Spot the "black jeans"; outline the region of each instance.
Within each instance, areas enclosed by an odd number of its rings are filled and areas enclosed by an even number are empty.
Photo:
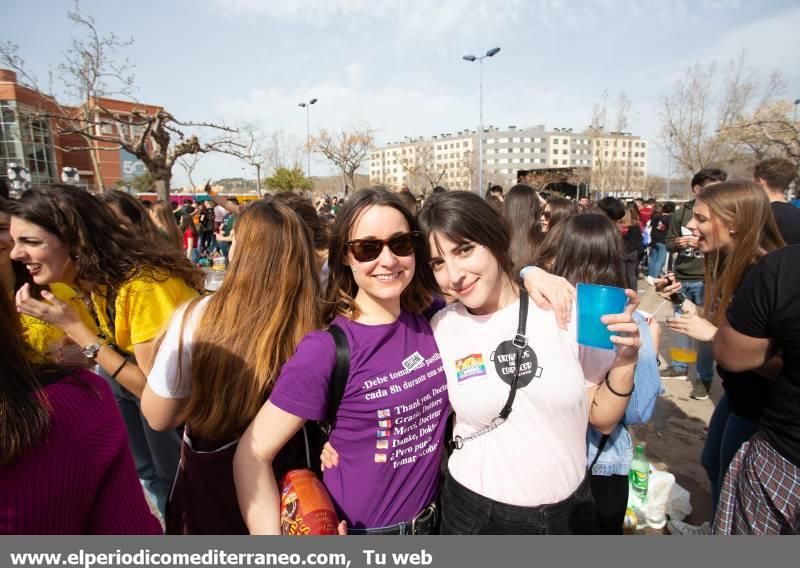
[[[624,519],[627,507],[629,485],[627,476],[619,475],[602,476],[598,475],[590,475],[590,485],[597,510],[598,526],[596,531],[600,534],[611,534],[622,535]]]
[[[595,532],[596,520],[595,507],[587,477],[573,494],[559,503],[534,507],[515,506],[494,501],[478,494],[460,484],[447,472],[442,493],[442,511],[441,534],[450,535],[477,534],[515,534],[519,535],[546,534],[591,534]]]

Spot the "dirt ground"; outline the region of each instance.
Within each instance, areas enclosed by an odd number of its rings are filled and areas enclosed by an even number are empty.
[[[685,521],[698,524],[711,519],[710,485],[706,474],[700,463],[700,457],[704,442],[708,423],[717,400],[722,396],[722,389],[716,371],[709,400],[699,401],[688,398],[692,388],[692,381],[674,380],[662,380],[665,393],[658,399],[653,417],[649,424],[633,426],[629,429],[635,442],[645,442],[647,457],[656,469],[670,472],[675,476],[676,482],[691,494],[692,513]],[[670,332],[663,324],[665,318],[671,315],[671,307],[668,303],[662,306],[662,300],[643,278],[639,283],[640,309],[653,313],[657,310],[656,318],[662,325],[662,340],[660,350],[662,369],[669,363]],[[694,365],[689,365],[689,378],[694,377]]]

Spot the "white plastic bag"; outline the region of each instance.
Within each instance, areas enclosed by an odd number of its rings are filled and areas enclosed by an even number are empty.
[[[689,492],[676,483],[674,475],[670,473],[651,469],[649,479],[646,512],[647,523],[651,528],[660,529],[666,524],[666,515],[675,520],[681,520],[691,513],[690,496]]]

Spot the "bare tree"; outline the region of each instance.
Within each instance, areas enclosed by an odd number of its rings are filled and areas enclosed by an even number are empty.
[[[264,142],[265,164],[269,170],[273,172],[280,168],[286,168],[290,170],[299,167],[302,169],[302,154],[303,146],[293,134],[287,134],[284,130],[279,130],[272,133]]]
[[[193,174],[199,162],[201,154],[197,153],[183,155],[175,161],[183,169],[191,188],[192,194],[195,194],[197,185],[193,178]]]
[[[792,160],[800,170],[800,124],[791,119],[792,105],[790,101],[763,102],[753,113],[743,115],[736,121],[722,129],[719,134],[721,139],[734,150],[744,155],[737,161],[757,161],[770,157],[782,157]]]
[[[345,187],[344,191],[345,197],[350,189],[355,189],[355,174],[367,157],[374,144],[374,138],[373,131],[367,127],[360,127],[348,130],[343,129],[333,134],[329,134],[326,130],[322,130],[310,139],[310,147],[321,153],[341,171]]]
[[[72,106],[66,106],[56,103],[55,99],[43,109],[54,119],[87,126],[97,120],[97,109],[90,102],[103,97],[123,96],[129,99],[132,95],[134,79],[128,58],[118,61],[120,50],[133,45],[133,38],[123,40],[113,33],[101,35],[92,17],[82,14],[76,0],[73,11],[67,11],[67,18],[82,34],[81,39],[73,39],[71,45],[64,53],[64,60],[55,67],[64,88],[64,93]],[[3,41],[0,45],[0,63],[14,70],[26,86],[42,92],[35,77],[26,72],[24,61],[18,54],[19,45]],[[82,137],[90,156],[96,186],[103,188],[102,173],[99,166],[98,147],[91,138]],[[83,132],[85,128],[72,129],[77,133]],[[49,93],[53,91],[51,77]],[[31,115],[28,119],[37,118]]]
[[[126,113],[121,113],[111,108],[109,97],[132,96],[134,78],[128,60],[117,61],[118,50],[132,45],[134,39],[122,40],[113,33],[103,36],[99,33],[93,18],[82,14],[76,1],[74,10],[67,13],[68,19],[83,32],[83,39],[73,41],[57,71],[64,86],[66,96],[71,98],[74,106],[61,105],[53,98],[44,98],[44,105],[26,118],[48,120],[63,140],[62,144],[53,146],[65,151],[88,151],[91,158],[96,187],[102,189],[103,181],[98,158],[98,152],[126,150],[141,160],[152,177],[160,199],[168,200],[172,168],[178,158],[185,155],[217,151],[240,155],[242,147],[231,135],[237,133],[235,129],[207,122],[186,122],[177,120],[171,113],[156,107],[141,105]],[[0,63],[16,71],[26,85],[41,93],[34,77],[24,71],[24,61],[18,54],[18,46],[9,42],[0,42]],[[209,142],[201,143],[195,134],[186,134],[180,129],[186,127],[216,130],[219,137]]]
[[[629,148],[625,145],[628,141],[625,137],[632,120],[636,118],[632,114],[632,100],[621,90],[617,97],[614,111],[614,130],[610,129],[608,122],[610,112],[608,91],[604,89],[598,102],[593,105],[590,125],[585,132],[591,141],[592,163],[590,171],[581,173],[581,181],[600,191],[618,191],[631,188],[631,168],[622,166],[630,162],[628,154]],[[617,142],[622,142],[624,146],[619,146]]]
[[[403,170],[409,174],[409,180],[411,185],[415,188],[420,184],[429,185],[431,190],[439,184],[447,172],[447,165],[443,163],[437,164],[435,160],[434,149],[434,144],[421,141],[413,146],[414,150],[412,154],[400,158],[398,162]]]
[[[725,134],[736,124],[741,124],[746,114],[773,101],[783,88],[783,81],[779,73],[774,72],[763,81],[755,71],[747,66],[746,52],[742,52],[737,58],[729,62],[725,71],[720,73],[717,63],[703,65],[698,63],[689,68],[683,77],[676,82],[671,92],[661,96],[661,143],[678,165],[682,173],[689,174],[705,167],[730,164],[735,161],[735,155]]]
[[[268,154],[267,139],[256,124],[251,122],[245,122],[238,127],[239,133],[239,142],[242,146],[240,154],[240,157],[256,169],[256,187],[258,195],[262,196],[261,175],[261,170],[268,160]]]

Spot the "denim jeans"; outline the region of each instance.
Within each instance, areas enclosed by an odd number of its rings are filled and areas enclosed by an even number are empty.
[[[151,429],[141,413],[140,400],[108,375],[98,365],[97,370],[110,384],[127,430],[129,442],[138,476],[144,488],[156,501],[156,506],[163,517],[167,501],[177,470],[180,457],[180,445],[181,437],[175,429],[159,432]]]
[[[663,243],[657,242],[652,244],[648,262],[648,276],[655,278],[659,276],[661,271],[664,266],[667,256],[667,252],[666,245]]]
[[[533,507],[522,507],[497,502],[475,493],[454,480],[447,471],[442,492],[442,511],[441,534],[450,535],[481,534],[509,534],[514,535],[547,534],[593,534],[596,528],[596,513],[588,476],[571,496],[556,504]]]
[[[731,412],[728,405],[727,395],[723,395],[717,404],[710,420],[705,443],[701,457],[701,462],[710,480],[712,504],[712,518],[716,508],[724,478],[735,454],[745,442],[749,440],[759,429],[758,423],[741,417]]]
[[[675,333],[674,336],[674,346],[677,347],[689,348],[693,341],[696,345],[697,353],[696,373],[699,380],[706,384],[711,384],[713,377],[713,356],[710,342],[696,341],[684,335]],[[682,282],[682,290],[687,299],[699,307],[703,307],[704,297],[704,281],[693,281],[691,282]],[[686,372],[689,364],[672,361],[672,367],[677,371],[681,371]]]

